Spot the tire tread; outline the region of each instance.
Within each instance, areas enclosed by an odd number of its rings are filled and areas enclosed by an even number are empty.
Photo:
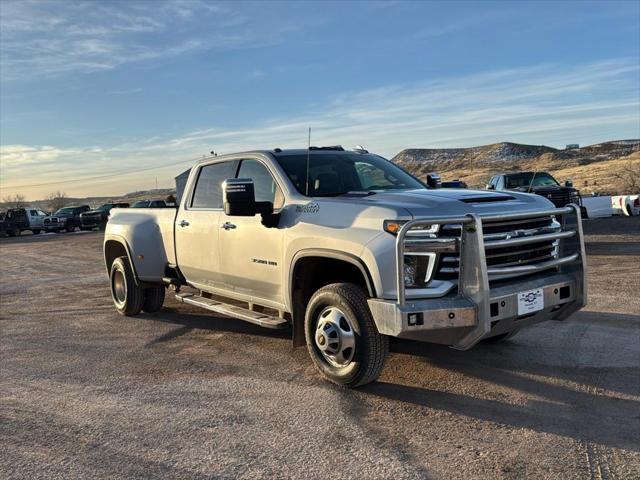
[[[368,346],[368,353],[361,359],[362,365],[355,377],[346,383],[340,384],[347,387],[358,387],[369,383],[377,379],[382,372],[389,349],[388,337],[379,334],[368,305],[366,293],[360,286],[350,283],[333,283],[320,288],[309,301],[310,305],[317,297],[328,293],[340,296],[349,303],[357,316],[360,329],[360,334],[364,339],[364,344]],[[310,349],[314,347],[310,343],[311,339],[307,338],[307,342]],[[324,377],[331,381],[336,382],[321,371]]]

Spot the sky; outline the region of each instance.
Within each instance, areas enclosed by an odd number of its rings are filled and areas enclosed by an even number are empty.
[[[32,201],[61,190],[69,196],[102,196],[173,185],[173,177],[210,151],[226,153],[255,149],[306,147],[309,126],[313,145],[359,145],[389,158],[405,148],[465,147],[505,141],[563,147],[569,143],[590,144],[617,139],[640,138],[640,1],[483,2],[353,1],[292,2],[134,1],[0,1],[0,196],[22,194]]]

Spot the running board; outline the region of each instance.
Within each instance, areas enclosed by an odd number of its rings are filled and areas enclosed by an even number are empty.
[[[267,315],[263,313],[254,311],[237,306],[228,304],[194,294],[186,293],[178,293],[174,296],[178,301],[200,307],[214,312],[232,317],[252,323],[266,328],[277,329],[285,328],[288,324],[287,320],[279,317]]]

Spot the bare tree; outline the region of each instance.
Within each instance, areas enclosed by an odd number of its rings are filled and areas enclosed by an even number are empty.
[[[16,194],[12,196],[10,195],[3,198],[2,201],[6,204],[11,208],[21,208],[26,206],[26,197],[21,194]]]
[[[620,181],[622,188],[618,190],[623,192],[621,193],[634,194],[640,192],[640,163],[634,163],[631,160],[619,168],[617,172],[613,172],[612,176]]]
[[[59,209],[64,207],[67,203],[67,196],[65,192],[58,191],[50,194],[47,198],[48,203],[51,210],[55,212]]]

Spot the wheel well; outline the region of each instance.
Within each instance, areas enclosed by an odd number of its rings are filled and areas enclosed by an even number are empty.
[[[292,307],[293,307],[294,346],[300,346],[304,344],[304,318],[306,307],[312,295],[319,289],[326,285],[334,283],[350,283],[361,286],[369,296],[375,296],[372,285],[365,267],[344,259],[319,256],[308,256],[300,259],[295,263],[292,277],[291,288]]]
[[[112,265],[115,259],[122,256],[129,256],[125,246],[122,243],[115,240],[109,240],[105,243],[104,250],[105,262],[107,271],[110,271]]]

